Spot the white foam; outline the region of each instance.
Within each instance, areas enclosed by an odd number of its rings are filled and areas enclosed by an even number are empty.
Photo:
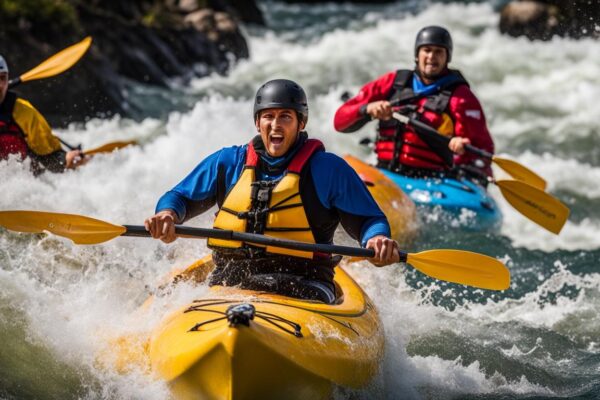
[[[528,166],[537,173],[545,178],[548,184],[547,191],[553,192],[559,190],[565,190],[590,199],[596,199],[600,198],[600,186],[596,183],[600,182],[600,168],[574,159],[564,159],[548,153],[537,155],[530,152],[524,152],[517,157],[517,161],[526,166]]]

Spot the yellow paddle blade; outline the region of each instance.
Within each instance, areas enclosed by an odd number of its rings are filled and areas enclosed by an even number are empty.
[[[506,200],[519,212],[534,222],[553,233],[559,234],[569,215],[570,211],[566,206],[557,199],[545,192],[520,181],[508,180],[500,180],[495,182],[499,187]]]
[[[127,146],[137,144],[137,141],[133,140],[129,141],[121,141],[108,143],[93,149],[84,151],[84,155],[91,155],[99,153],[109,153],[115,150],[123,148]]]
[[[33,69],[20,76],[20,80],[23,82],[50,77],[60,74],[74,65],[86,52],[90,46],[93,39],[89,36],[76,44],[69,47],[57,53],[49,58]]]
[[[491,160],[515,179],[528,184],[543,191],[546,189],[547,183],[542,177],[523,165],[513,160],[498,157],[494,156]]]
[[[119,236],[127,231],[125,227],[111,224],[100,220],[78,215],[33,211],[0,211],[0,226],[11,230],[20,232],[39,233],[46,231],[50,232],[56,235],[68,238],[77,244],[95,244],[104,242]]]
[[[495,258],[473,252],[457,250],[438,249],[408,254],[407,263],[426,275],[437,279],[489,290],[504,290],[508,288],[510,284],[510,273],[507,267]]]

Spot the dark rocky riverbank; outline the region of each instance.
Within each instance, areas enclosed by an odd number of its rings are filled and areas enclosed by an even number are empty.
[[[8,61],[13,78],[27,71],[58,51],[89,35],[93,37],[93,45],[81,61],[70,70],[57,77],[23,84],[15,90],[31,101],[54,124],[63,125],[72,121],[82,121],[92,116],[118,114],[136,117],[136,108],[128,99],[131,83],[139,83],[168,88],[176,80],[183,84],[192,77],[215,73],[224,74],[234,61],[249,57],[247,43],[239,28],[240,21],[263,25],[262,15],[253,0],[241,2],[220,0],[140,0],[128,1],[32,0],[27,2],[7,1],[0,3],[0,52]]]
[[[105,116],[115,114],[136,118],[146,116],[132,99],[132,88],[140,88],[140,84],[167,89],[175,85],[184,85],[193,77],[201,77],[213,73],[225,74],[236,61],[249,57],[248,46],[239,27],[240,23],[264,25],[264,17],[255,0],[133,0],[126,1],[108,0],[5,0],[0,3],[0,52],[9,62],[12,78],[22,74],[57,52],[89,35],[94,39],[92,47],[79,63],[70,70],[56,77],[21,85],[17,90],[22,96],[28,99],[56,126],[97,116]],[[499,28],[504,33],[514,36],[526,36],[532,39],[550,40],[554,35],[574,37],[600,37],[600,2],[587,0],[527,0],[509,2],[501,12]],[[303,3],[322,3],[322,0],[302,0]],[[291,4],[300,0],[281,0]],[[391,0],[373,0],[380,4]],[[262,7],[269,7],[270,2],[265,2]]]

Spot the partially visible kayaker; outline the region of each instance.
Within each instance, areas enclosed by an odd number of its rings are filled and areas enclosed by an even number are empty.
[[[167,243],[176,240],[174,224],[184,222],[217,204],[219,209],[214,224],[215,228],[263,234],[275,237],[313,243],[332,244],[335,231],[340,222],[348,233],[365,247],[375,249],[376,257],[370,261],[379,266],[387,265],[399,260],[398,243],[390,239],[390,227],[384,215],[357,174],[343,159],[326,151],[320,141],[309,138],[304,129],[308,119],[308,106],[305,92],[297,83],[282,78],[265,83],[257,92],[254,105],[254,121],[258,133],[249,144],[224,148],[207,157],[180,183],[161,197],[156,207],[156,214],[145,221],[146,229],[155,237]],[[212,249],[216,267],[208,283],[230,286],[239,285],[243,288],[268,291],[295,297],[331,303],[335,300],[334,268],[341,258],[329,255],[270,247],[264,248],[241,242],[209,239],[208,244]]]
[[[26,100],[18,97],[14,92],[8,91],[9,77],[9,68],[4,58],[0,54],[0,159],[7,159],[12,153],[23,159],[30,157],[32,161],[32,168],[35,175],[47,169],[52,172],[63,172],[66,168],[70,169],[79,167],[87,162],[90,156],[85,156],[80,150],[63,151],[58,138],[54,136],[48,123],[42,115]]]
[[[486,120],[482,107],[463,76],[458,70],[447,68],[452,58],[453,44],[450,33],[444,28],[437,26],[427,26],[418,32],[414,46],[415,64],[414,70],[401,70],[390,72],[363,86],[358,95],[350,99],[337,110],[334,121],[335,130],[346,133],[356,131],[372,119],[379,119],[378,137],[375,146],[379,166],[408,176],[425,177],[434,175],[440,171],[447,171],[454,166],[448,164],[448,160],[484,183],[492,173],[489,160],[482,160],[464,151],[466,143],[493,153],[494,145],[486,124]],[[446,136],[452,137],[447,148],[425,140],[416,133],[411,126],[402,125],[392,117],[392,112],[399,108],[400,112],[409,114],[433,127]]]

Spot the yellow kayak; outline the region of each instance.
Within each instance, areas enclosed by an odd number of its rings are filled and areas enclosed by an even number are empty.
[[[352,156],[346,154],[343,158],[357,173],[366,184],[371,194],[386,216],[391,228],[392,238],[402,243],[406,243],[412,239],[416,233],[417,229],[417,220],[416,207],[413,201],[392,181],[376,168]]]
[[[214,286],[209,297],[200,299],[170,315],[154,329],[149,338],[123,337],[116,340],[112,349],[118,349],[112,359],[117,369],[123,371],[141,368],[167,381],[175,399],[330,399],[335,386],[357,389],[366,387],[378,373],[384,342],[383,329],[376,310],[371,301],[358,285],[340,266],[335,271],[337,302],[332,305],[262,292]],[[393,237],[405,240],[415,232],[415,207],[413,202],[395,185],[376,169],[351,156],[345,156],[346,160],[359,174],[390,221]],[[197,262],[172,279],[176,282],[181,280],[203,282],[214,266],[210,256]]]
[[[144,358],[153,374],[167,381],[175,399],[329,399],[335,386],[359,389],[369,384],[378,372],[384,344],[383,329],[374,305],[358,285],[341,267],[337,267],[335,275],[337,302],[332,305],[261,292],[216,286],[212,287],[209,298],[198,299],[188,306],[170,315],[155,328],[147,342],[137,348],[145,352],[143,357],[133,356],[131,343],[126,339],[117,340],[119,369],[131,369],[122,364]],[[202,281],[214,266],[210,256],[192,265],[175,279]]]

